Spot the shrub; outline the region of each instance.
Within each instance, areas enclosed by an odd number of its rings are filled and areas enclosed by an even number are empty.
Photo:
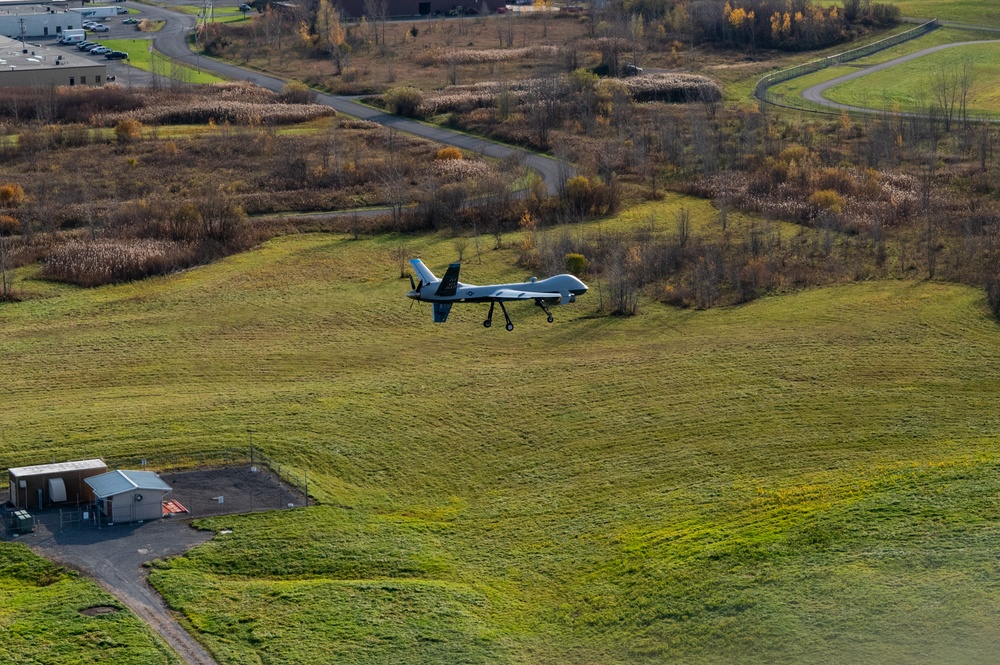
[[[0,237],[13,235],[19,232],[21,226],[20,222],[17,218],[7,215],[0,215]]]
[[[446,147],[437,151],[435,158],[437,160],[461,160],[463,157],[461,150],[455,147]]]
[[[589,263],[587,259],[583,254],[573,253],[569,253],[564,256],[564,263],[567,271],[575,276],[580,277],[586,273]]]
[[[592,196],[592,190],[590,180],[585,176],[580,175],[567,180],[565,187],[566,196],[569,207],[580,215],[584,215],[590,208]]]
[[[409,86],[399,86],[391,89],[385,93],[384,98],[387,109],[394,114],[410,117],[419,117],[419,108],[422,102],[423,98],[421,91],[416,88]]]
[[[137,141],[142,138],[142,124],[133,118],[124,118],[115,125],[115,134],[118,142],[123,144]]]
[[[833,190],[828,189],[814,192],[809,199],[810,206],[819,211],[828,211],[839,214],[843,210],[844,202],[843,197]]]
[[[18,183],[7,183],[0,187],[0,207],[7,208],[14,208],[20,206],[23,202],[25,197],[23,189]]]
[[[296,81],[291,81],[284,86],[281,93],[280,100],[285,103],[294,104],[311,104],[316,102],[316,92],[303,83]]]

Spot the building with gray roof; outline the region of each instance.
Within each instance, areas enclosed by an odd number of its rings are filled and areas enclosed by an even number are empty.
[[[103,85],[106,80],[106,60],[94,56],[82,55],[80,51],[72,46],[41,45],[32,45],[0,36],[0,87]]]
[[[161,518],[163,514],[162,504],[164,496],[172,490],[156,473],[144,471],[119,470],[88,478],[84,481],[90,486],[96,499],[99,510],[108,523],[124,523],[157,519]]]

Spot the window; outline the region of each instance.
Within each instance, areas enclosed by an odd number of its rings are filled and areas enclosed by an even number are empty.
[[[70,76],[69,83],[70,86],[74,86],[75,84],[75,78]]]
[[[62,32],[62,27],[60,26],[56,26],[56,33],[58,34]]]

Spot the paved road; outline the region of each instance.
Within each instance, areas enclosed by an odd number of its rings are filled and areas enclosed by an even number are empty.
[[[196,545],[206,542],[215,535],[211,532],[194,530],[184,521],[173,518],[143,524],[118,525],[97,529],[91,526],[77,526],[55,531],[39,522],[35,532],[21,540],[39,555],[64,565],[83,570],[94,577],[100,584],[153,629],[190,665],[216,665],[214,659],[174,618],[157,592],[147,583],[143,563],[156,559],[180,555]]]
[[[317,101],[347,115],[370,121],[431,140],[495,158],[518,155],[526,165],[540,174],[550,195],[559,194],[566,179],[573,174],[572,167],[562,161],[485,139],[386,113],[359,103],[356,98],[319,94]],[[147,16],[165,20],[166,24],[153,38],[155,48],[169,57],[235,79],[248,81],[273,91],[280,91],[287,81],[279,78],[206,57],[200,57],[190,51],[186,38],[195,26],[196,17],[149,5],[135,6]]]
[[[981,41],[958,42],[931,47],[885,62],[862,68],[857,71],[820,83],[804,90],[802,96],[805,100],[833,108],[859,112],[871,112],[875,109],[860,107],[839,103],[826,99],[824,95],[825,91],[832,87],[924,56],[942,50],[955,47],[975,44],[998,43],[1000,40],[979,40]]]

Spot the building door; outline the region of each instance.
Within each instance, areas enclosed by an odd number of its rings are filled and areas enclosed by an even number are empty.
[[[70,76],[69,83],[70,86],[74,86],[75,84],[75,78]]]
[[[48,27],[44,27],[43,30],[43,35],[48,37],[49,31]]]
[[[431,11],[430,4],[432,3],[428,2],[419,2],[418,8],[419,14],[423,16],[430,15]]]

